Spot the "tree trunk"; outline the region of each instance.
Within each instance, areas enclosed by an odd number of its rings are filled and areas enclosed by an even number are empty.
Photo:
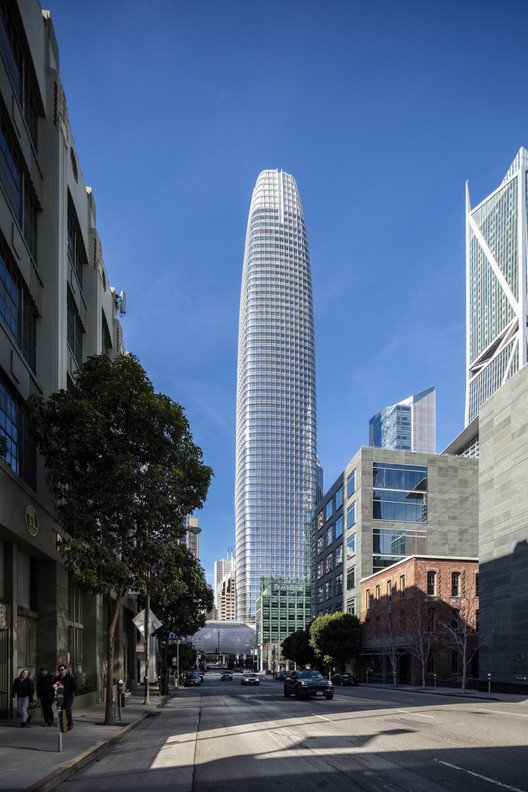
[[[114,714],[113,710],[114,698],[114,694],[113,690],[114,684],[114,661],[115,639],[115,631],[119,613],[120,605],[123,595],[123,590],[116,593],[116,597],[108,626],[107,655],[107,675],[106,696],[105,725],[114,725]],[[110,604],[112,602],[110,597]]]

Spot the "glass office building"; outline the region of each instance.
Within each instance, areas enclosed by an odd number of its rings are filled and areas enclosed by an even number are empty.
[[[467,376],[465,421],[467,425],[476,417],[483,402],[521,368],[527,362],[527,253],[528,151],[521,147],[500,186],[472,210],[470,204],[469,189],[466,185],[466,267],[467,289]]]
[[[236,432],[236,482],[235,487],[237,620],[255,622],[255,607],[262,577],[303,578],[308,574],[309,535],[316,490],[316,390],[313,307],[310,262],[303,210],[295,178],[281,171],[267,170],[259,174],[251,201],[247,231],[242,280],[239,329]]]
[[[428,453],[435,453],[435,403],[435,388],[431,387],[394,405],[389,406],[372,417],[369,422],[369,446],[399,450],[405,450]]]

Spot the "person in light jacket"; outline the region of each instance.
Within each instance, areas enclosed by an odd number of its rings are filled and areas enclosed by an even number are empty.
[[[31,723],[31,715],[28,715],[28,708],[30,701],[33,701],[34,693],[34,685],[30,678],[29,670],[27,668],[22,670],[19,677],[14,680],[12,688],[12,695],[13,701],[17,700],[17,708],[21,715],[21,727],[25,727]]]

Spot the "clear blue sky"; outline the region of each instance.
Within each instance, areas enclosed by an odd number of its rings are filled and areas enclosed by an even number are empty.
[[[434,384],[437,390],[437,450],[442,450],[463,427],[465,386],[465,180],[469,179],[473,206],[499,185],[520,145],[528,145],[528,59],[526,53],[528,3],[511,1],[313,0],[52,0],[48,3],[59,43],[61,74],[67,97],[70,120],[85,182],[93,188],[97,205],[97,222],[111,284],[127,293],[127,314],[123,320],[126,348],[138,356],[157,389],[184,405],[193,434],[215,474],[206,505],[200,513],[200,557],[211,583],[214,563],[234,542],[234,472],[236,368],[239,300],[246,225],[252,190],[261,169],[280,168],[295,176],[303,202],[311,256],[316,330],[319,455],[329,487],[361,445],[368,444],[368,420],[378,410]]]

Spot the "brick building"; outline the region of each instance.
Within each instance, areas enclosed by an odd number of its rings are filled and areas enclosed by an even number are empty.
[[[467,649],[466,672],[469,677],[478,677],[478,655],[475,651],[478,625],[478,562],[477,558],[426,556],[409,557],[361,581],[362,648],[357,667],[360,677],[366,679],[367,669],[369,679],[383,682],[392,681],[395,671],[397,682],[422,685],[422,674],[430,683],[434,674],[441,680],[460,676],[462,671],[462,654],[465,643]]]

